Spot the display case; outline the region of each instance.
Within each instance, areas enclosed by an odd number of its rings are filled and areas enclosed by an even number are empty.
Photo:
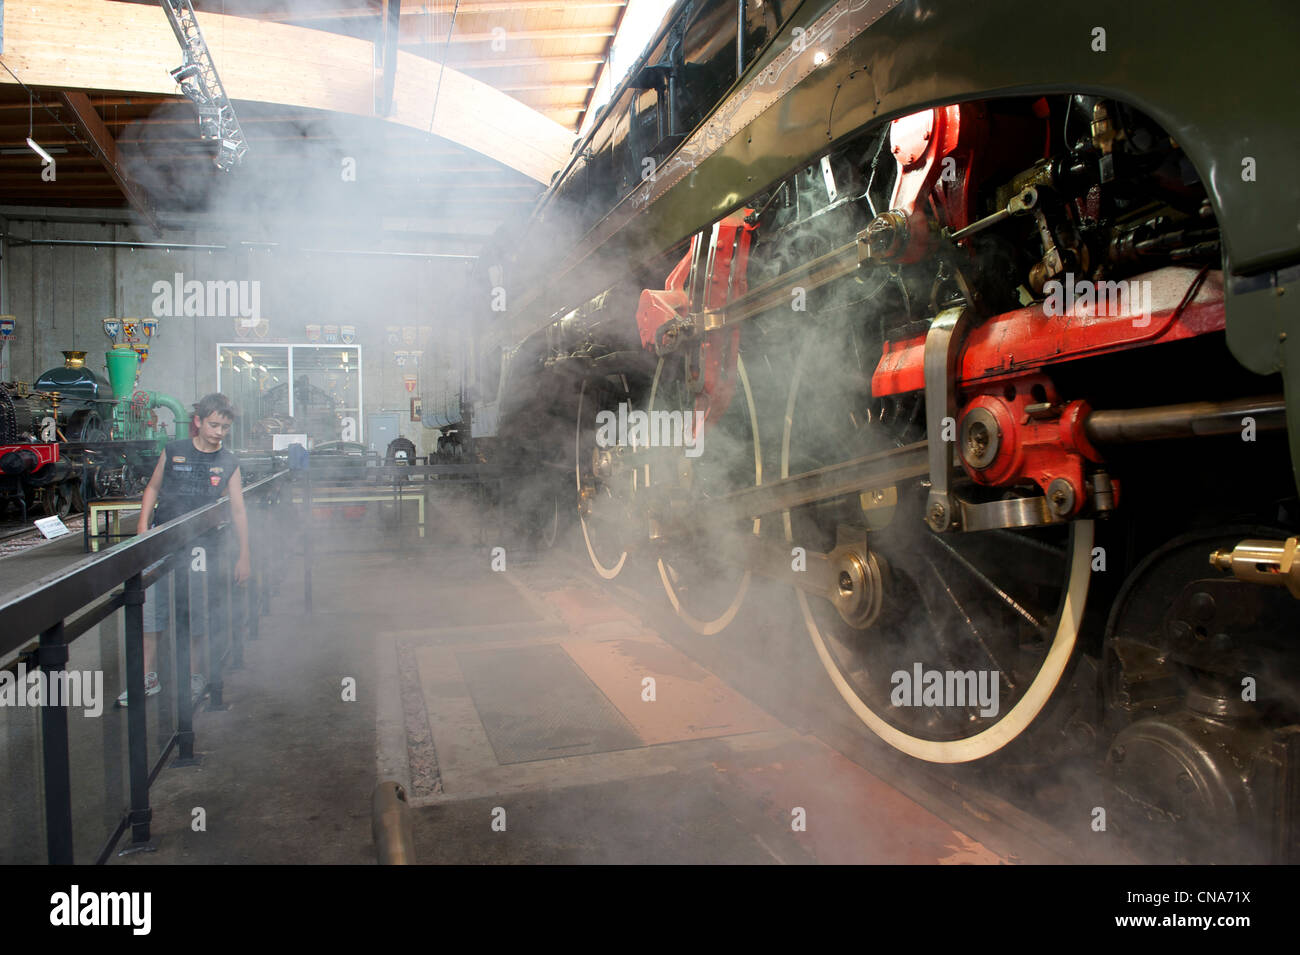
[[[259,345],[240,343],[222,343],[217,346],[218,386],[234,403],[240,414],[232,429],[231,447],[237,450],[271,450],[273,435],[284,433],[305,433],[313,444],[331,441],[363,441],[361,347],[330,344]]]

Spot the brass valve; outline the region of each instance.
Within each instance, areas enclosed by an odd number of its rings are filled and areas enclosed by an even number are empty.
[[[1294,598],[1300,599],[1300,537],[1293,536],[1284,541],[1244,540],[1231,550],[1218,550],[1211,555],[1210,563],[1219,570],[1233,573],[1236,578],[1243,581],[1272,586],[1285,586]]]

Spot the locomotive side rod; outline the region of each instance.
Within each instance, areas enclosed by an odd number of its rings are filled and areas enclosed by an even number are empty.
[[[710,501],[705,509],[712,521],[714,514],[721,514],[720,520],[752,518],[868,489],[887,487],[902,481],[928,475],[928,443],[923,441],[785,478],[771,483],[734,492]]]
[[[697,549],[724,553],[730,562],[747,570],[829,601],[849,625],[863,629],[872,623],[883,605],[884,595],[882,567],[868,545],[866,526],[840,525],[837,531],[837,545],[830,553],[823,553],[801,546],[797,540],[791,542],[761,537],[756,534],[730,532],[716,527],[705,533],[698,525],[686,535],[687,544]]]
[[[751,571],[769,579],[789,584],[815,596],[833,601],[838,589],[838,570],[833,561],[832,555],[804,548],[801,557],[802,570],[793,570],[791,548],[798,544],[710,525],[708,529],[694,527],[679,538],[671,534],[659,538],[658,543],[682,544],[690,549],[725,553],[729,564]]]
[[[737,491],[709,501],[704,511],[709,521],[723,523],[758,517],[852,493],[893,485],[899,482],[929,475],[928,442],[922,441]],[[1092,412],[1085,424],[1090,439],[1108,444],[1232,433],[1242,428],[1241,417],[1254,417],[1257,431],[1285,429],[1285,413],[1281,395],[1219,402],[1202,402],[1137,409]]]

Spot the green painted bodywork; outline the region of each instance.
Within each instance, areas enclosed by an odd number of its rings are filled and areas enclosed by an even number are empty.
[[[1090,0],[1086,3],[1052,5],[1049,18],[1021,0],[905,0],[799,85],[779,108],[770,109],[700,166],[694,187],[663,197],[640,227],[649,230],[652,245],[669,245],[736,207],[741,199],[822,154],[827,148],[877,122],[934,105],[1007,95],[1064,92],[1111,96],[1131,103],[1161,123],[1187,152],[1203,178],[1222,227],[1232,271],[1244,275],[1281,267],[1300,259],[1300,104],[1294,70],[1294,43],[1300,35],[1300,5],[1291,0],[1263,0],[1244,7],[1212,0]],[[807,27],[826,7],[805,3],[784,32]],[[751,77],[779,54],[784,45],[780,38],[746,74]],[[1106,29],[1106,53],[1092,52],[1093,28]],[[1242,181],[1243,157],[1256,159],[1256,182]]]
[[[1201,174],[1223,234],[1226,273],[1252,275],[1300,264],[1300,101],[1295,76],[1295,42],[1300,36],[1300,4],[1294,0],[1259,0],[1245,5],[1212,0],[1093,0],[1044,6],[1017,0],[904,0],[696,167],[695,174],[653,203],[590,259],[557,269],[540,301],[510,323],[521,338],[558,310],[584,301],[635,261],[647,262],[837,144],[878,123],[934,105],[1012,95],[1079,93],[1119,98],[1152,116],[1177,140]],[[1300,287],[1283,293],[1269,288],[1227,296],[1227,340],[1232,353],[1246,368],[1261,374],[1283,372],[1289,420],[1300,423]],[[808,1],[735,86],[738,90],[787,47],[796,28],[806,30],[831,4]],[[1300,460],[1300,427],[1290,428],[1293,465]],[[1255,181],[1243,181],[1243,160],[1254,159]],[[1096,28],[1105,30],[1105,52],[1093,51]]]

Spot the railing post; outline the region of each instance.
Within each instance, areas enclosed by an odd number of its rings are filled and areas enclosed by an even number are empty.
[[[310,616],[312,605],[313,532],[312,478],[310,470],[304,471],[305,481],[304,495],[305,511],[303,527],[304,581],[304,611]]]
[[[283,579],[287,572],[286,567],[289,554],[287,537],[290,529],[286,516],[293,511],[293,489],[291,485],[287,490],[276,516],[276,535],[274,545],[274,560],[270,567],[270,593],[278,596],[281,590]],[[268,599],[268,614],[270,611],[270,603]]]
[[[259,615],[268,614],[270,610],[270,605],[273,571],[272,554],[281,535],[279,524],[281,505],[278,498],[274,501],[268,503],[267,511],[268,529],[263,538],[266,547],[258,548],[254,553],[254,559],[259,569],[259,595],[260,599]],[[277,488],[277,493],[283,489]]]
[[[197,761],[194,755],[193,700],[191,689],[191,602],[192,558],[188,549],[177,552],[172,578],[175,605],[176,625],[175,679],[177,690],[177,736],[179,753],[173,765],[182,766],[195,765]]]
[[[128,732],[128,763],[130,798],[129,822],[132,836],[132,847],[140,847],[150,840],[151,811],[148,798],[149,772],[146,700],[145,696],[143,648],[143,605],[145,597],[141,572],[129,577],[125,583],[123,600],[125,632],[128,702],[127,718]]]
[[[243,666],[243,649],[245,618],[244,610],[246,606],[246,593],[235,580],[232,564],[226,571],[226,592],[230,623],[230,670],[241,670]]]
[[[393,499],[393,532],[399,543],[399,547],[404,549],[409,545],[402,532],[401,495],[399,488],[399,480],[397,472],[391,471]]]
[[[42,744],[47,847],[47,856],[50,864],[70,864],[74,863],[71,793],[69,739],[67,706],[45,706],[41,708]],[[64,641],[64,624],[60,622],[41,633],[39,640],[38,663],[47,680],[54,674],[64,669],[69,657],[68,647]]]
[[[260,555],[265,537],[261,532],[261,521],[254,521],[254,526],[249,528],[250,542],[250,560],[249,579],[245,587],[245,614],[248,630],[248,640],[253,641],[260,639],[260,616],[261,610],[260,579],[261,562]],[[269,516],[270,507],[263,501],[256,505],[263,510],[263,518]]]
[[[208,711],[226,710],[223,700],[222,652],[224,648],[218,644],[218,634],[224,634],[228,638],[229,615],[227,574],[224,541],[214,541],[207,565],[207,600],[209,673],[208,678],[209,694]]]
[[[262,610],[263,614],[269,614],[271,605],[271,596],[279,592],[278,575],[283,567],[283,556],[281,552],[284,534],[283,517],[284,509],[292,504],[292,486],[285,492],[286,479],[282,479],[276,490],[277,495],[273,505],[269,510],[269,532],[267,538],[267,553],[263,561]]]

